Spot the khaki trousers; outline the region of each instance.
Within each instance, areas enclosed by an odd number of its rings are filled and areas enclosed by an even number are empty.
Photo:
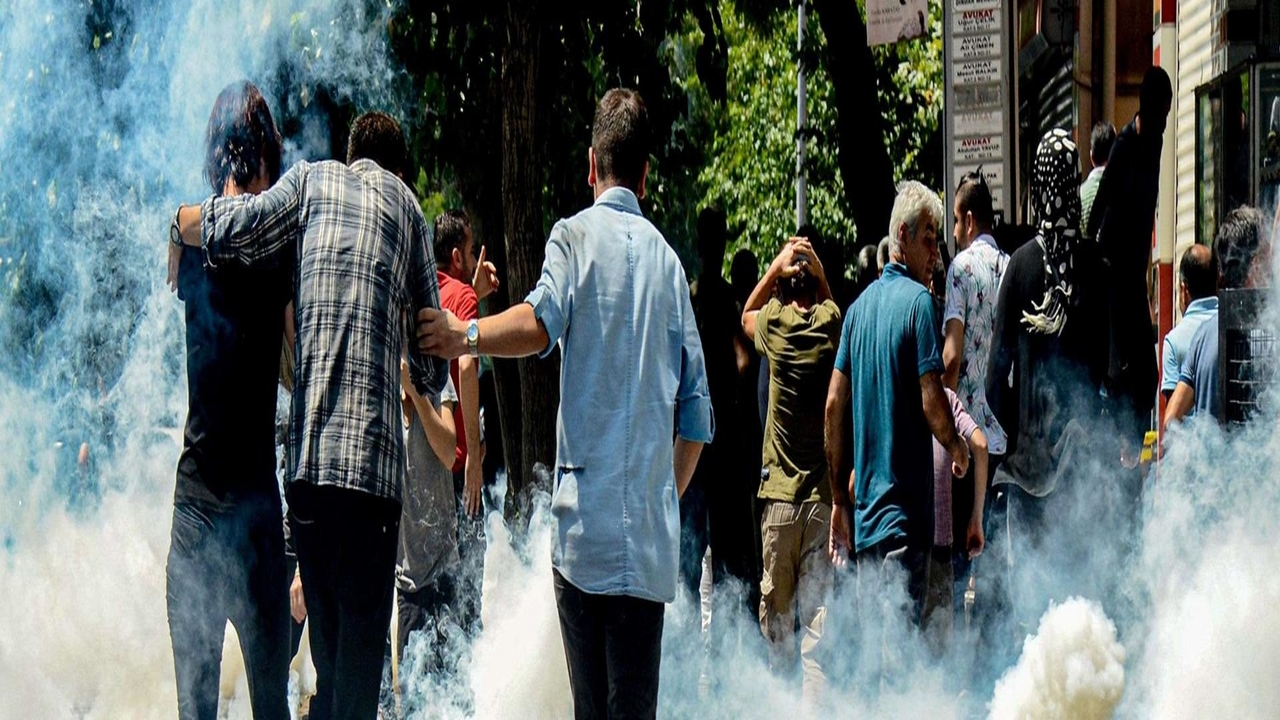
[[[826,677],[819,658],[820,644],[824,628],[827,604],[832,590],[834,571],[827,549],[830,529],[831,505],[818,502],[794,503],[767,499],[762,520],[763,569],[759,617],[762,631],[768,643],[771,669],[787,676],[795,672],[797,649],[803,674],[803,699],[805,708],[816,708],[820,703],[826,687]],[[801,635],[797,648],[795,627],[798,618]]]

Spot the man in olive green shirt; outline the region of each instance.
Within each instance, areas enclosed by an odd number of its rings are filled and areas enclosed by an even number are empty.
[[[764,502],[762,533],[764,565],[761,583],[760,624],[769,646],[772,670],[789,676],[795,672],[797,648],[795,633],[797,614],[802,631],[799,652],[803,673],[803,700],[806,710],[815,706],[823,695],[827,679],[816,655],[825,620],[825,608],[832,586],[834,571],[827,552],[831,505],[823,427],[827,386],[833,367],[841,329],[841,312],[834,302],[820,261],[807,238],[790,238],[749,297],[742,318],[745,333],[768,363],[770,375],[763,452],[765,470],[758,494]]]

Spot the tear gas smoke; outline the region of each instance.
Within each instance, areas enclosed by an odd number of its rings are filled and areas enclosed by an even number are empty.
[[[186,403],[181,307],[162,286],[167,221],[177,203],[206,196],[200,176],[204,125],[213,99],[226,83],[247,77],[261,87],[279,121],[290,118],[286,163],[331,153],[322,95],[407,117],[402,75],[386,55],[388,4],[355,0],[158,3],[124,0],[52,5],[16,0],[0,6],[0,358],[0,666],[0,717],[170,718],[176,704],[164,585],[175,467]],[[1171,433],[1169,454],[1138,512],[1141,532],[1131,544],[1115,534],[1118,473],[1103,451],[1075,461],[1074,479],[1055,500],[1056,536],[1017,557],[1029,580],[1019,599],[1020,630],[1038,633],[1017,656],[966,654],[960,646],[936,659],[903,623],[870,628],[855,612],[878,589],[843,575],[828,608],[824,644],[828,716],[923,717],[1038,716],[1022,702],[1096,702],[1090,709],[1124,718],[1277,717],[1280,695],[1269,674],[1280,662],[1280,485],[1277,428],[1270,420],[1229,436],[1206,422],[1193,422]],[[545,497],[533,504],[527,531],[490,521],[482,632],[472,644],[448,621],[412,639],[406,652],[404,708],[422,718],[564,717],[570,704],[549,567],[550,534]],[[745,607],[743,587],[719,586],[708,637],[703,637],[697,600],[683,596],[666,610],[659,713],[668,717],[740,718],[794,716],[801,704],[798,672],[770,670],[753,610]],[[243,687],[228,656],[226,717],[243,716]],[[904,672],[883,685],[871,671],[888,647]],[[428,673],[427,652],[446,657],[456,672]],[[314,685],[314,675],[303,665],[294,668],[295,692]],[[988,581],[997,568],[979,570],[979,603],[990,600]],[[89,460],[81,465],[76,452],[86,442]]]
[[[1104,720],[1111,717],[1124,691],[1124,648],[1116,641],[1116,628],[1095,602],[1073,598],[1050,608],[1041,619],[1037,634],[1027,639],[1019,663],[997,682],[991,709],[991,720],[1016,720],[1022,718],[1073,718],[1077,720]]]

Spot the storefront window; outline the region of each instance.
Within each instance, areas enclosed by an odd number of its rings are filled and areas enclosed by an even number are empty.
[[[1224,78],[1222,86],[1222,107],[1219,119],[1221,124],[1222,182],[1219,191],[1223,194],[1219,203],[1219,212],[1224,215],[1237,207],[1251,203],[1250,158],[1249,136],[1250,112],[1249,74],[1246,69],[1237,74]]]
[[[1198,221],[1197,238],[1200,243],[1211,243],[1216,231],[1217,223],[1217,192],[1215,179],[1218,175],[1216,164],[1219,156],[1218,148],[1221,107],[1220,97],[1214,90],[1198,94],[1197,121],[1197,176],[1196,190],[1197,194],[1197,217]]]
[[[1255,116],[1257,120],[1257,141],[1259,163],[1258,186],[1258,206],[1268,214],[1275,212],[1280,191],[1280,64],[1267,64],[1258,66],[1257,77],[1259,107]]]

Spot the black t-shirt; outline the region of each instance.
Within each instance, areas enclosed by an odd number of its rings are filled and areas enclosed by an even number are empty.
[[[183,254],[179,272],[178,293],[185,306],[189,408],[175,486],[175,501],[223,509],[248,495],[278,492],[275,471],[275,413],[280,355],[284,334],[284,309],[292,296],[293,262],[285,261],[268,271],[238,267],[204,268],[200,250],[188,248]]]

